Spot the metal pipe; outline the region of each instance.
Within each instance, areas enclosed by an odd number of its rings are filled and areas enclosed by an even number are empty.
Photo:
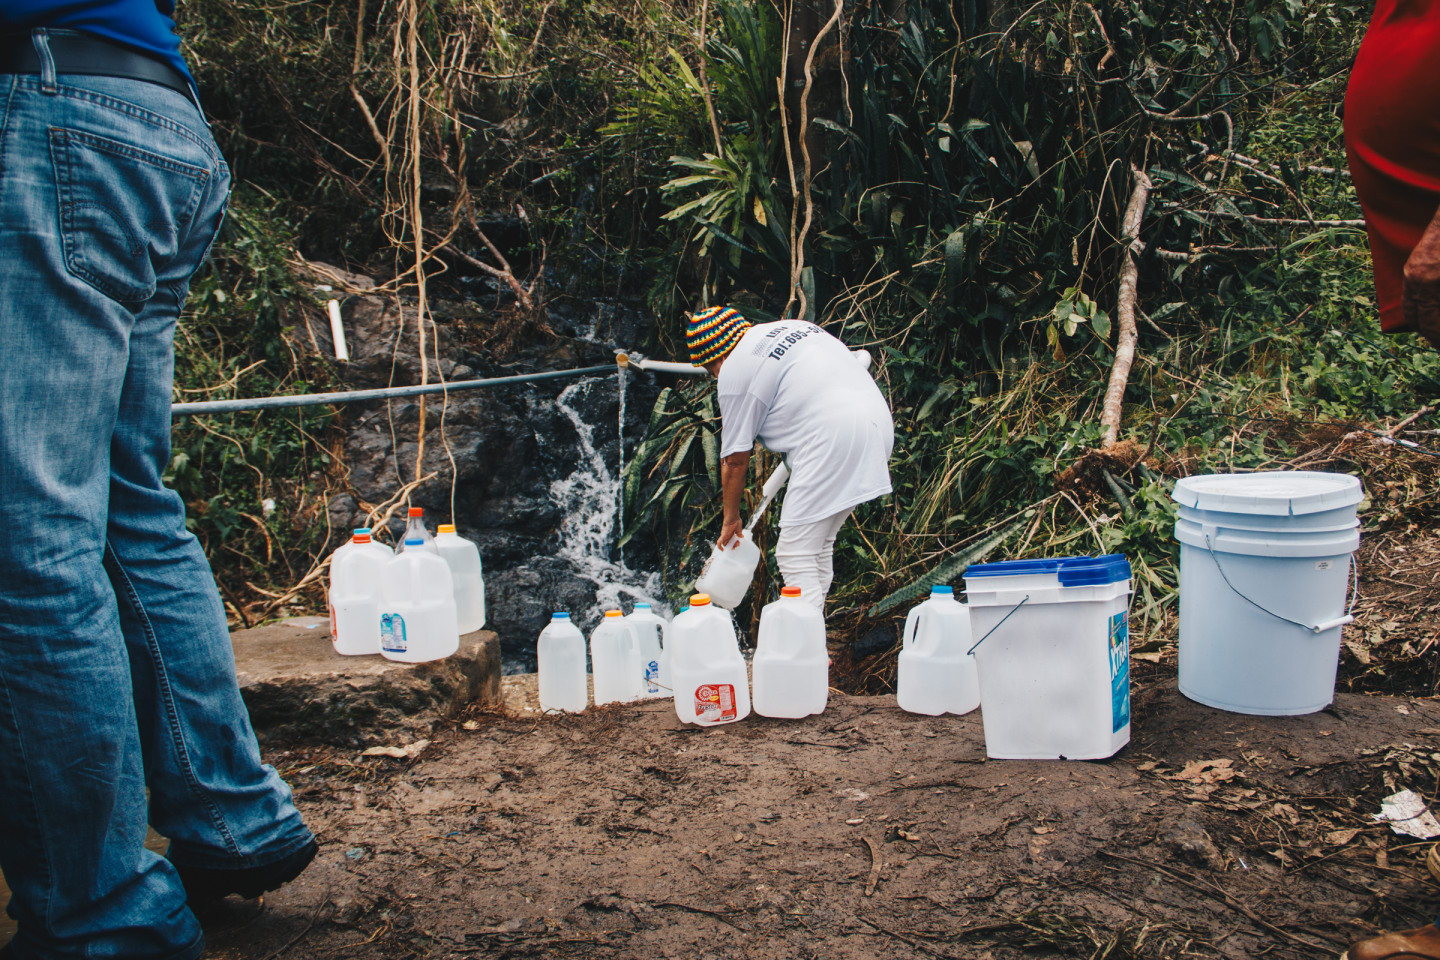
[[[485,387],[615,372],[615,365],[596,365],[580,368],[434,384],[258,398],[192,402],[172,404],[172,416],[194,415],[267,409],[318,406],[350,402],[430,395],[475,389]]]
[[[649,359],[637,353],[617,351],[617,362],[629,364],[643,371],[654,373],[668,373],[692,376],[702,376],[706,374],[705,368],[686,363],[669,361],[660,361]],[[619,357],[625,357],[624,361],[620,361]]]

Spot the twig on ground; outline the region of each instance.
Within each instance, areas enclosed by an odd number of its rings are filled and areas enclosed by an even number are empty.
[[[871,866],[864,890],[864,896],[870,897],[874,894],[879,880],[882,867],[882,861],[880,852],[875,842],[867,836],[861,836],[861,841],[865,844],[869,851],[871,859]]]

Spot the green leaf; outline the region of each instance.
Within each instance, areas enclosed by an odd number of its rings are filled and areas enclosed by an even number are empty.
[[[927,573],[890,594],[866,611],[867,617],[877,617],[902,604],[916,600],[935,586],[949,583],[959,577],[969,565],[980,562],[994,550],[1027,525],[1031,518],[1027,515],[1019,519],[982,541],[955,554]]]
[[[1091,321],[1092,328],[1099,337],[1108,342],[1111,331],[1111,321],[1108,313],[1102,310],[1097,310]]]

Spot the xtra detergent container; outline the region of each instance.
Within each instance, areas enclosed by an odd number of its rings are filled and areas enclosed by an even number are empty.
[[[910,610],[906,620],[898,666],[897,701],[900,708],[909,712],[930,715],[969,713],[980,704],[977,668],[970,651],[972,644],[969,610],[955,599],[951,586],[935,586],[930,598]]]
[[[669,630],[671,676],[673,683],[676,715],[683,722],[704,725],[715,725],[737,721],[747,716],[751,709],[746,664],[740,652],[733,622],[727,612],[713,605],[710,596],[698,594],[691,597],[689,608],[675,617]]]
[[[412,540],[420,540],[418,546],[431,552],[435,552],[435,544],[434,539],[425,524],[423,517],[423,508],[411,507],[408,511],[408,519],[405,533],[400,542],[394,550],[397,555],[404,552]]]
[[[639,602],[634,604],[632,612],[625,619],[634,632],[639,649],[644,675],[642,698],[657,698],[671,696],[671,683],[668,658],[667,622],[654,613],[650,603]]]
[[[556,612],[547,626],[540,634],[537,649],[539,699],[543,714],[559,710],[578,714],[586,708],[588,699],[586,663],[586,649],[584,637],[565,612]]]
[[[761,613],[757,646],[753,664],[753,703],[755,711],[762,716],[782,718],[798,718],[823,712],[827,703],[829,660],[823,616],[817,608],[802,599],[800,587],[785,586],[781,591],[780,599],[765,606]]]
[[[379,604],[385,569],[393,555],[388,547],[373,542],[368,528],[358,528],[350,541],[335,551],[331,559],[328,601],[332,642],[337,653],[344,655],[364,655],[381,653]]]
[[[408,549],[387,563],[383,572],[382,600],[380,606],[380,652],[387,658],[402,662],[422,662],[440,659],[455,653],[458,649],[459,629],[449,566],[432,549],[426,549],[423,542],[416,538],[404,544]]]
[[[619,609],[606,611],[605,616],[591,633],[590,649],[594,688],[594,701],[597,706],[615,702],[628,702],[639,699],[644,682],[644,670],[637,640],[629,624],[625,621]]]
[[[485,596],[480,555],[476,544],[458,535],[453,524],[441,524],[434,542],[436,551],[449,567],[452,575],[459,631],[462,635],[480,630],[486,622]]]

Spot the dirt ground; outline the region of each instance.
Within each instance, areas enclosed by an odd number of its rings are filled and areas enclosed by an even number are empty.
[[[480,714],[456,725],[411,759],[294,753],[274,755],[323,845],[314,867],[255,911],[243,907],[209,922],[210,956],[225,960],[293,958],[590,957],[602,958],[1141,957],[1332,957],[1357,937],[1429,921],[1440,899],[1422,864],[1426,847],[1370,820],[1382,797],[1405,786],[1436,797],[1440,702],[1342,693],[1330,710],[1301,718],[1253,718],[1212,710],[1181,697],[1165,667],[1137,664],[1132,744],[1108,762],[986,761],[980,716],[927,718],[901,713],[891,697],[834,696],[825,714],[798,722],[752,718],[724,728],[682,728],[668,703],[613,707],[563,719]]]

